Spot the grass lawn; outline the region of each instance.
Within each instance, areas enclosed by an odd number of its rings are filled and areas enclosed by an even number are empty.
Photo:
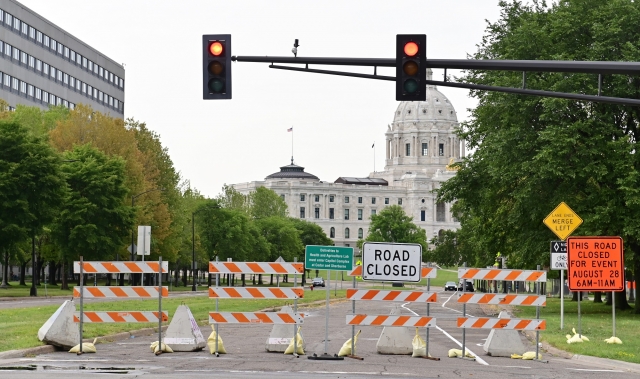
[[[572,333],[572,328],[578,329],[577,301],[564,300],[564,330],[560,330],[560,298],[547,298],[547,306],[542,308],[539,317],[546,320],[547,329],[540,332],[540,339],[560,349],[575,354],[587,355],[636,363],[640,363],[640,315],[633,313],[633,309],[625,311],[616,310],[616,336],[622,340],[623,345],[608,344],[603,341],[613,335],[612,308],[602,303],[595,303],[591,300],[582,300],[581,305],[581,315],[582,335],[587,336],[590,341],[576,344],[568,344],[565,336]],[[522,318],[535,318],[536,312],[535,307],[517,307],[515,317]]]
[[[18,309],[0,310],[0,352],[9,350],[20,349],[44,345],[37,338],[37,331],[56,310],[59,306],[43,306]],[[184,298],[176,297],[162,300],[163,311],[169,311],[170,318],[181,303],[188,305],[199,324],[208,324],[208,312],[215,311],[215,300],[204,296]],[[158,305],[157,300],[133,300],[129,301],[106,302],[87,304],[83,307],[87,311],[158,311]],[[157,323],[99,323],[95,324],[84,324],[84,330],[83,337],[90,338],[149,327],[157,327]],[[219,311],[224,312],[231,311],[248,312],[285,305],[283,300],[219,300]],[[326,295],[325,291],[305,291],[305,297],[299,300],[299,305],[325,299]],[[330,291],[330,298],[346,298],[346,290],[338,290],[337,295]],[[79,302],[75,306],[79,311]],[[293,300],[287,302],[292,304]]]

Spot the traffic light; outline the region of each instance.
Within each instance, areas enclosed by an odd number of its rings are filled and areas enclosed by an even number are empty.
[[[397,35],[396,50],[396,101],[426,101],[426,35],[422,34],[411,35]]]
[[[218,34],[216,35],[203,35],[203,99],[232,99],[231,64],[231,34]]]

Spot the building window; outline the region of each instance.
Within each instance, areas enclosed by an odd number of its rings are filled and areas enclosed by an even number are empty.
[[[282,194],[280,196],[283,201],[285,200],[285,196],[286,195]]]
[[[93,63],[90,59],[88,62],[88,69],[89,71],[93,71]]]
[[[425,221],[426,217],[426,212],[425,210],[421,210],[420,216],[420,220],[423,221]]]
[[[441,202],[440,202],[436,204],[436,221],[439,222],[444,222],[445,220],[445,203]]]
[[[344,234],[345,238],[350,238],[350,232],[349,228],[345,228],[345,230]]]
[[[363,230],[364,229],[360,228],[358,230],[358,238],[361,239],[363,238]]]
[[[358,203],[361,204],[363,203],[363,198],[362,197],[358,197]]]
[[[398,201],[398,205],[402,205],[402,198],[399,198]]]
[[[330,195],[329,198],[329,202],[334,202],[334,195]]]
[[[439,156],[444,156],[444,144],[439,144]]]
[[[371,212],[371,216],[375,216],[377,213],[376,209],[372,209]]]
[[[427,156],[428,154],[428,143],[422,143],[422,154],[423,156]]]
[[[320,200],[320,196],[319,195],[315,195],[314,197],[314,201],[317,202],[321,201]]]
[[[349,203],[349,196],[345,196],[344,201],[345,203]]]
[[[406,152],[406,156],[410,156],[410,149],[411,151],[410,145],[408,142],[406,145],[405,143]]]
[[[35,39],[35,29],[33,27],[29,27],[29,37],[33,39]]]
[[[314,210],[314,215],[316,219],[319,219],[320,217],[320,209],[316,207]]]
[[[67,58],[69,58],[70,54],[70,52],[69,48],[65,46],[64,49],[64,56]]]
[[[363,209],[358,209],[357,212],[357,216],[358,218],[356,219],[361,220],[363,219]]]
[[[42,43],[43,37],[43,36],[42,32],[38,31],[36,33],[36,39],[38,43]]]
[[[28,96],[29,96],[33,97],[34,95],[34,86],[29,84],[28,87]]]
[[[335,229],[336,228],[332,227],[330,229],[330,238],[335,238]]]
[[[349,209],[345,209],[344,212],[344,218],[345,220],[349,220]]]
[[[42,90],[38,88],[36,88],[35,91],[35,97],[36,99],[41,100],[42,96]]]
[[[389,198],[385,198],[384,203],[386,205],[390,204],[389,203]]]
[[[334,219],[334,208],[329,208],[329,219]]]
[[[376,199],[377,198],[373,197],[372,198],[371,204],[376,204]]]
[[[305,207],[300,207],[300,217],[301,219],[305,218]]]
[[[300,197],[300,201],[305,201],[305,194],[301,194]]]

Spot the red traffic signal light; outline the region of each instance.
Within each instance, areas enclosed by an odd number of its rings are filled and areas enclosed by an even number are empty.
[[[401,101],[426,101],[426,35],[420,34],[418,35],[397,35],[396,46],[396,100]]]
[[[231,35],[227,34],[225,35],[203,35],[203,99],[231,99]]]

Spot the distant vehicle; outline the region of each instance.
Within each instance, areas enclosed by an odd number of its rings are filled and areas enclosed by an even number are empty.
[[[449,281],[445,283],[444,290],[447,291],[456,291],[458,287],[457,287],[455,282]]]
[[[323,279],[324,278],[318,277],[313,279],[312,284],[313,287],[325,287],[325,283]]]
[[[466,281],[466,292],[475,292],[473,285],[474,284],[470,281]],[[463,284],[461,281],[458,286],[458,291],[462,292],[463,290]]]

